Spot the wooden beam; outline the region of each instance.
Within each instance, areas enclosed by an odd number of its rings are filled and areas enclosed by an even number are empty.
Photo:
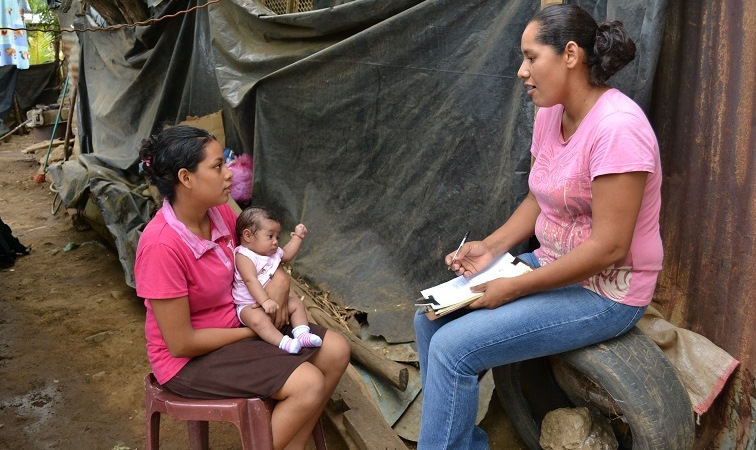
[[[353,444],[361,450],[388,449],[407,450],[407,446],[385,420],[373,397],[362,378],[355,368],[350,364],[339,382],[326,410],[327,415],[346,442]]]
[[[388,359],[374,350],[353,334],[324,310],[320,308],[311,296],[296,280],[292,279],[292,288],[303,300],[308,312],[315,322],[324,327],[340,331],[350,344],[353,358],[357,361],[369,372],[387,381],[401,391],[405,391],[409,381],[409,369],[404,365]]]
[[[50,141],[43,141],[29,146],[22,150],[22,154],[23,153],[27,154],[36,152],[37,150],[44,149],[48,148],[50,145]],[[53,147],[58,147],[56,146],[64,145],[64,141],[60,139],[54,139],[53,142]]]
[[[140,0],[86,0],[83,2],[90,5],[101,15],[108,25],[131,24],[149,19],[149,14],[146,3]]]

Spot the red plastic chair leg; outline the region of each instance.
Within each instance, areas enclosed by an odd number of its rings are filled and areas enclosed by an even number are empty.
[[[325,435],[322,421],[322,417],[316,424],[312,434],[314,441],[316,450],[327,450],[325,440]]]
[[[160,413],[158,412],[147,411],[146,424],[146,450],[158,450],[159,446]]]
[[[244,410],[237,425],[240,435],[243,450],[268,450],[273,448],[271,420],[271,413],[266,404],[258,399],[248,399],[244,405]]]
[[[190,449],[195,450],[207,450],[209,445],[209,432],[208,421],[220,421],[234,423],[239,430],[243,450],[269,450],[273,447],[271,421],[271,413],[274,402],[258,399],[201,400],[184,398],[165,390],[156,381],[151,373],[145,379],[146,446],[147,450],[159,450],[160,414],[166,414],[174,419],[188,421]],[[320,419],[312,433],[317,450],[326,450],[322,422]]]
[[[206,421],[188,421],[189,438],[190,450],[209,450],[209,423]]]

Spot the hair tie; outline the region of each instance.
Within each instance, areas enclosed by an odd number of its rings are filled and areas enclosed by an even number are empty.
[[[146,167],[150,167],[151,161],[149,158],[142,158],[141,160],[142,164]]]

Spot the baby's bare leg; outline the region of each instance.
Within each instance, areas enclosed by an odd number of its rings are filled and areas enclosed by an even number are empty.
[[[292,328],[295,328],[302,325],[308,325],[308,322],[304,304],[301,300],[294,296],[290,296],[288,302],[288,308],[290,315],[290,321]]]
[[[248,306],[242,309],[240,315],[245,324],[250,328],[267,343],[274,345],[285,350],[290,353],[298,353],[301,347],[301,344],[282,334],[274,325],[270,316],[260,307]]]
[[[266,342],[277,346],[283,337],[283,335],[279,330],[275,328],[269,315],[261,307],[247,306],[242,309],[240,315],[244,323]]]

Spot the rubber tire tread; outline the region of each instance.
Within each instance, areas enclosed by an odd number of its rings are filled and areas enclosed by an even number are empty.
[[[623,335],[601,343],[553,356],[560,358],[603,387],[618,402],[631,429],[633,440],[633,450],[682,450],[692,448],[695,435],[695,422],[689,397],[673,366],[655,343],[636,328]],[[494,368],[493,372],[496,389],[504,409],[525,442],[532,449],[539,450],[540,423],[545,413],[543,406],[536,410],[528,399],[534,396],[524,385],[534,378],[540,379],[541,396],[551,398],[553,409],[565,406],[564,395],[560,397],[553,394],[555,388],[559,389],[547,363],[547,358],[537,358],[542,361],[532,360]],[[534,369],[545,373],[533,374]]]

